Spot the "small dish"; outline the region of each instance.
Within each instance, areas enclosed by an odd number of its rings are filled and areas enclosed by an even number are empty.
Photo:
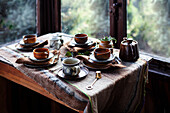
[[[109,66],[107,66],[103,64],[102,66],[102,64],[94,65],[90,64],[95,62],[92,61],[91,63],[82,62],[83,66],[87,67],[88,69],[95,70],[105,70],[109,68],[111,67]]]
[[[49,52],[49,54],[48,58],[44,59],[36,59],[32,53],[29,57],[30,59],[31,60],[37,62],[43,62],[47,61],[53,57],[54,55],[54,54]]]
[[[69,76],[64,74],[62,69],[59,69],[57,73],[57,77],[58,76],[61,78],[70,80],[74,80],[81,79],[87,76],[89,72],[89,70],[88,69],[84,67],[80,67],[80,73],[76,76]]]
[[[51,67],[57,64],[59,62],[57,61],[56,61],[51,64],[41,65],[37,65],[25,64],[23,65],[29,68],[46,68]]]
[[[15,46],[17,50],[28,52],[32,52],[34,48],[27,46],[29,47],[23,47],[22,45],[18,44],[15,45]]]
[[[109,59],[105,60],[99,60],[95,58],[94,54],[91,54],[90,57],[91,60],[95,62],[101,63],[105,63],[113,61],[113,59],[116,57],[112,54],[111,53]]]
[[[37,39],[35,43],[24,43],[24,41],[22,39],[19,43],[20,45],[26,47],[30,47],[35,45],[39,43],[41,42],[38,40]]]
[[[76,47],[74,46],[79,47],[84,47],[82,46],[86,47],[89,46],[93,44],[93,41],[89,39],[88,39],[86,43],[82,44],[79,44],[74,41],[76,40],[72,40],[69,45],[70,46]]]

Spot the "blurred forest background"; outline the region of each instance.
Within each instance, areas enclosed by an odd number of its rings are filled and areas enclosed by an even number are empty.
[[[128,16],[127,25],[127,30],[128,36],[138,41],[139,42],[140,50],[143,51],[155,54],[166,57],[170,57],[170,0],[127,0],[128,3],[127,8],[127,18]],[[62,32],[70,34],[85,33],[92,37],[99,38],[104,36],[109,35],[110,29],[109,4],[109,0],[61,0],[62,2],[61,10],[62,22]],[[25,34],[36,33],[36,0],[0,0],[0,44],[4,43],[20,38]]]
[[[22,35],[29,34],[35,34],[36,32],[36,0],[0,0],[0,44],[6,43],[18,39],[22,37]]]
[[[90,36],[98,38],[107,35],[109,35],[110,24],[109,9],[109,0],[62,0],[61,6],[62,26],[62,32],[68,33],[70,34],[85,33],[89,35]]]
[[[146,52],[153,53],[162,56],[169,57],[170,59],[170,0],[129,0],[127,9],[128,11],[128,25],[127,29],[128,37],[131,37],[138,41],[140,46],[140,50],[142,50]]]

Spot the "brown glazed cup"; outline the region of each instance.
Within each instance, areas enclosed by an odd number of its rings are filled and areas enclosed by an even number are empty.
[[[111,51],[107,48],[98,48],[94,50],[94,57],[98,60],[106,60],[110,58]]]
[[[35,43],[37,38],[37,35],[33,34],[28,34],[30,35],[24,35],[23,37],[23,41],[26,45],[27,44]]]
[[[48,58],[49,54],[49,49],[47,48],[37,48],[33,50],[34,57],[37,59],[44,59]]]
[[[86,43],[88,39],[88,35],[86,34],[76,34],[74,38],[75,42],[78,44],[85,44]]]

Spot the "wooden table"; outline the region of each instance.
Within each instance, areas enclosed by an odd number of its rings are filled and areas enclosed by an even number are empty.
[[[28,88],[45,96],[53,100],[78,112],[83,112],[83,110],[72,108],[74,107],[69,107],[72,106],[67,103],[67,104],[61,100],[57,98],[47,89],[46,89],[36,81],[26,75],[17,69],[13,66],[8,63],[8,59],[5,59],[1,57],[0,60],[1,60],[0,65],[0,76],[1,76],[7,79],[23,86]],[[118,77],[115,77],[122,73],[117,73],[117,71],[113,70],[115,71],[111,72],[111,70],[107,71],[102,71],[102,73],[104,77],[103,82],[104,82],[108,85],[113,86],[115,87],[112,87],[116,90],[119,90],[116,88],[121,87],[115,84],[126,83],[128,83],[129,82],[126,82],[126,79],[132,79],[129,77],[135,70],[135,63],[126,63],[128,67],[129,68],[124,69],[121,69],[121,71],[123,70],[128,72],[123,75],[123,72],[122,75]],[[93,101],[98,98],[96,97],[100,97],[106,93],[107,92],[103,93],[102,94],[102,90],[109,87],[102,88],[101,92],[100,91],[96,91],[96,93],[91,91],[87,91],[81,87],[81,83],[71,82],[73,81],[69,82],[74,86],[80,87],[77,89],[84,92],[83,93],[87,94],[92,100],[92,107],[94,103],[95,104],[98,104]],[[140,90],[142,90],[139,92],[143,92],[144,84],[144,79],[145,81],[144,75],[139,75],[142,76],[138,78],[140,82],[141,77],[142,78],[144,78],[141,81],[141,85],[143,84]],[[147,61],[149,61],[151,58],[146,57],[148,56],[142,56],[141,54],[141,57],[145,59]],[[87,79],[82,80],[82,83],[86,81],[84,80],[89,80],[91,83],[92,78],[88,77],[85,78]],[[147,66],[147,62],[145,63],[139,63],[141,67],[145,65]],[[99,96],[93,96],[99,93],[100,92],[101,94]],[[91,75],[94,74],[94,71],[90,71]],[[91,112],[91,110],[88,110],[87,107],[85,111]],[[49,35],[45,35],[42,39],[45,37],[49,37]],[[122,93],[125,93],[125,91],[123,88]],[[132,71],[133,72],[128,71],[128,69],[131,69]],[[100,110],[98,111],[92,111],[95,112],[101,112]],[[128,85],[128,84],[124,85],[122,86],[124,87]],[[143,94],[139,97],[143,98]],[[108,84],[106,83],[107,79],[108,80]],[[129,84],[129,86],[133,84],[130,83]],[[112,74],[115,76],[113,78]],[[103,97],[103,101],[104,99],[106,97]],[[134,69],[133,71],[133,67],[134,65]],[[135,90],[136,92],[139,90]],[[114,72],[117,74],[112,73]],[[121,90],[120,92],[117,93],[121,93]],[[148,72],[144,73],[146,74]],[[109,89],[108,93],[110,91]],[[85,99],[88,100],[88,98]],[[88,105],[89,107],[91,106],[89,105]],[[118,100],[120,99],[115,99]],[[117,102],[120,103],[122,102]],[[108,107],[103,107],[106,108]],[[101,108],[96,108],[99,109]],[[104,111],[103,108],[102,110]],[[119,70],[118,68],[117,70]],[[144,70],[146,71],[148,70]],[[100,82],[102,83],[102,81]],[[97,84],[99,85],[101,84]],[[115,95],[117,95],[116,93]],[[95,97],[95,99],[93,98]],[[133,98],[135,98],[134,96]],[[76,93],[76,90],[75,91]]]

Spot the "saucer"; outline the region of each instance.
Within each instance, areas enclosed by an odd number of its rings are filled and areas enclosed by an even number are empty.
[[[30,60],[37,62],[42,62],[47,61],[53,57],[55,55],[53,53],[49,53],[49,54],[48,58],[44,59],[36,59],[32,53],[29,57]]]
[[[39,43],[41,41],[36,40],[36,42],[35,43],[31,43],[25,44],[22,39],[19,43],[20,45],[25,47],[32,46],[33,46]]]
[[[15,45],[15,46],[17,50],[24,51],[31,51],[35,48],[33,48],[29,46],[23,47],[22,45],[18,44]]]
[[[89,38],[85,44],[80,44],[76,43],[74,39],[70,42],[70,44],[69,45],[74,47],[75,46],[80,47],[85,46],[89,46],[93,44],[93,41],[90,39]]]
[[[81,79],[87,76],[89,72],[89,70],[88,69],[84,67],[80,67],[80,69],[81,69],[79,74],[75,76],[69,76],[64,74],[62,68],[58,70],[57,75],[58,76],[61,78],[62,78],[70,80],[74,80]]]
[[[57,64],[59,62],[57,61],[52,64],[41,65],[37,65],[25,64],[23,65],[29,68],[46,68],[51,67]]]
[[[109,59],[105,60],[99,60],[94,57],[94,54],[91,54],[90,57],[91,60],[95,62],[101,63],[105,63],[110,62],[115,58],[115,56],[111,54]]]
[[[91,63],[95,63],[93,61],[90,63],[82,62],[83,65],[89,69],[94,70],[105,70],[109,68],[111,67],[109,66],[107,66],[103,64],[104,65],[97,64],[99,65],[91,65]]]

